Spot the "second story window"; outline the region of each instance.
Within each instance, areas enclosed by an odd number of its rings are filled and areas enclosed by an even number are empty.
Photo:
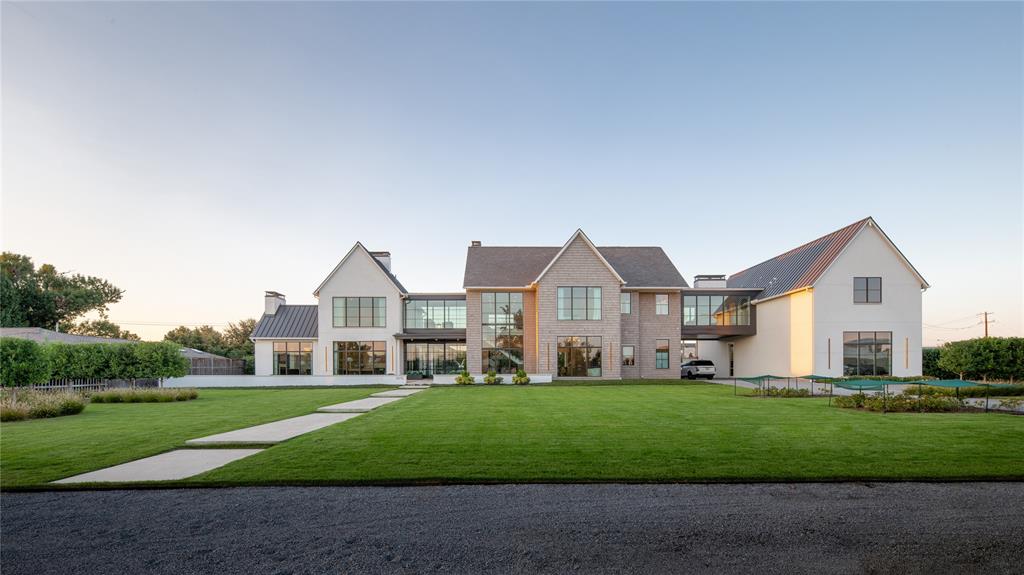
[[[386,297],[334,297],[333,302],[333,327],[386,327]]]
[[[881,303],[882,299],[882,281],[881,277],[854,277],[854,303]]]
[[[557,287],[557,320],[601,320],[601,287]]]
[[[466,300],[406,300],[405,305],[405,329],[466,329]]]
[[[631,294],[624,292],[620,294],[620,314],[631,314]]]
[[[669,315],[669,298],[668,294],[655,294],[655,315]]]

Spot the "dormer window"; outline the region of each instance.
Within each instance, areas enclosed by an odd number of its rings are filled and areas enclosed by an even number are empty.
[[[882,281],[881,277],[854,277],[854,303],[882,303]]]

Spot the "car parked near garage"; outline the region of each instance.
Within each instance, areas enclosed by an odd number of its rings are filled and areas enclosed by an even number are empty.
[[[703,377],[709,379],[714,379],[716,372],[715,364],[709,360],[691,360],[681,364],[681,378],[692,379]]]

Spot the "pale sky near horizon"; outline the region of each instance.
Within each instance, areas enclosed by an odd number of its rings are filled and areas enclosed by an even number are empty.
[[[924,296],[925,345],[981,335],[975,313],[994,311],[994,335],[1022,335],[1023,182],[1024,10],[1021,3],[468,4],[208,3],[1,3],[2,178],[0,228],[1,247],[68,270],[104,277],[127,291],[109,316],[146,339],[158,339],[176,324],[223,324],[262,313],[263,289],[282,291],[291,303],[314,303],[312,291],[356,241],[393,254],[394,272],[413,291],[459,291],[466,246],[476,238],[490,245],[562,245],[579,226],[599,245],[661,245],[688,281],[697,273],[733,273],[871,214],[933,286]]]

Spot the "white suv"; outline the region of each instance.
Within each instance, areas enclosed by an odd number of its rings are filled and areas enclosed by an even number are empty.
[[[709,360],[697,360],[691,360],[681,364],[681,378],[691,379],[695,379],[699,377],[703,377],[709,379],[714,379],[716,372],[715,364]]]

